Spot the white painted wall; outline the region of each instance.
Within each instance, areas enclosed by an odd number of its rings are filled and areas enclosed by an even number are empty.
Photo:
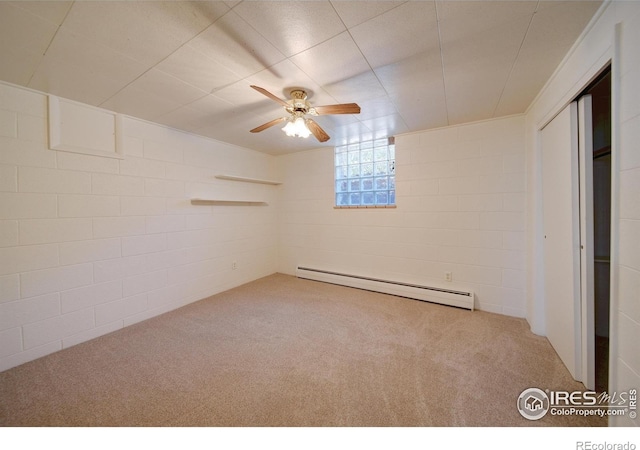
[[[520,317],[525,316],[525,201],[524,116],[507,118],[405,135],[396,137],[396,161],[397,209],[334,209],[333,167],[333,149],[327,148],[278,157],[283,182],[280,209],[279,272],[293,274],[298,264],[356,274],[433,285],[471,287],[477,294],[476,306],[480,309]],[[452,271],[453,283],[444,282],[444,271]]]
[[[614,56],[616,24],[622,26],[618,60],[614,60],[614,80],[618,75],[618,80],[613,82],[614,143],[613,150],[613,190],[618,192],[613,207],[619,213],[612,218],[612,290],[610,392],[618,392],[640,388],[640,147],[640,51],[640,2],[613,1],[606,4],[573,48],[526,114],[528,195],[527,223],[527,317],[535,333],[544,334],[544,281],[542,275],[542,233],[540,151],[538,130],[580,92]],[[610,419],[610,425],[639,426],[640,421],[624,416]]]
[[[214,179],[214,175],[223,173],[258,178],[274,178],[274,157],[131,118],[124,118],[124,160],[48,150],[45,95],[0,82],[0,371],[36,358],[110,332],[276,271],[277,252],[276,213],[277,187]],[[191,206],[191,197],[268,201],[269,206]],[[238,270],[231,270],[232,261],[238,262]]]
[[[618,249],[618,269],[616,275],[617,291],[616,344],[617,350],[614,356],[614,377],[611,384],[612,390],[626,390],[640,387],[640,51],[640,4],[635,3],[633,9],[621,7],[616,11],[618,20],[623,20],[621,55],[620,102],[619,157],[619,174],[617,179],[619,192],[619,223],[617,223]],[[640,418],[631,421],[627,417],[612,421],[617,425],[631,425],[640,426]]]

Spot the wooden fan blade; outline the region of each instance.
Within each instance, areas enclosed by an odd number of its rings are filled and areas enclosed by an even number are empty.
[[[260,132],[264,130],[277,124],[287,120],[287,118],[283,117],[272,120],[251,130],[250,131],[250,132],[255,133]]]
[[[285,107],[289,106],[289,104],[285,101],[279,98],[265,89],[258,86],[252,85],[250,87],[261,93]]]
[[[344,104],[340,104],[313,107],[318,115],[346,114],[359,114],[361,110],[359,106],[355,103],[348,103]]]
[[[311,132],[316,138],[319,142],[324,142],[330,139],[330,137],[314,120],[310,119],[306,119],[307,126]]]

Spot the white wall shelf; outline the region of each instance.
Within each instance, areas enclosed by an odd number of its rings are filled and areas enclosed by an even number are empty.
[[[279,181],[252,178],[221,174],[214,177],[218,179],[246,182],[270,185],[280,185],[283,183]]]
[[[218,206],[267,206],[268,203],[260,201],[229,200],[203,199],[195,198],[191,200],[191,205],[202,205],[209,206],[213,205]]]

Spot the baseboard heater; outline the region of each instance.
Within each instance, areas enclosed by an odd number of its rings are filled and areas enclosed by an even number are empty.
[[[446,305],[467,309],[473,311],[474,307],[474,292],[466,290],[458,290],[425,286],[395,281],[341,273],[305,267],[297,267],[296,276],[300,278],[340,285],[409,298]]]

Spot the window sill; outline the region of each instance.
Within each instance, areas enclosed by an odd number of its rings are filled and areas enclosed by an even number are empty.
[[[191,200],[191,204],[194,205],[217,206],[265,206],[268,204],[266,202],[258,201],[234,200],[225,200],[207,199],[203,199],[195,198]]]
[[[394,205],[371,205],[369,206],[364,205],[360,206],[334,206],[334,209],[394,209],[398,206]]]

